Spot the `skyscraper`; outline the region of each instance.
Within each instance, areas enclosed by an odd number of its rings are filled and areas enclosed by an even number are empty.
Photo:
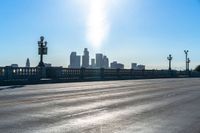
[[[89,52],[87,48],[85,48],[84,51],[84,55],[82,57],[82,67],[84,68],[88,68],[89,66]]]
[[[108,60],[107,56],[103,56],[103,68],[108,69],[109,67],[109,58]]]
[[[91,59],[91,68],[96,68],[95,59]]]
[[[29,58],[27,58],[26,63],[26,67],[30,67],[30,62]]]
[[[80,57],[79,55],[78,57],[76,52],[72,52],[70,56],[70,63],[69,68],[80,68]]]
[[[103,54],[99,53],[97,54],[96,55],[96,67],[98,68],[102,68],[103,66]]]

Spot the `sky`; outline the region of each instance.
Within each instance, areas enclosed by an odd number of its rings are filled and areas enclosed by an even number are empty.
[[[0,66],[6,66],[14,63],[25,67],[26,59],[29,58],[32,66],[37,66],[39,61],[37,40],[43,35],[48,43],[48,55],[44,57],[45,63],[50,63],[54,66],[60,66],[67,67],[69,64],[69,57],[71,52],[75,51],[82,56],[84,48],[88,48],[91,58],[95,58],[95,53],[103,53],[109,57],[110,62],[115,61],[125,64],[125,68],[130,68],[131,63],[145,64],[148,69],[168,69],[168,63],[167,57],[170,53],[173,56],[172,67],[179,70],[185,68],[185,57],[184,50],[189,50],[189,56],[191,60],[191,68],[193,69],[200,64],[200,0],[0,0],[0,7]]]

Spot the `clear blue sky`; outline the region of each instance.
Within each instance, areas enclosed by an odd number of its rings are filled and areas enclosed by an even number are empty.
[[[200,63],[200,0],[106,0],[20,0],[1,0],[0,3],[0,66],[9,65],[13,63],[17,63],[21,66],[25,65],[26,58],[30,58],[31,66],[36,66],[40,60],[37,54],[37,42],[40,36],[44,35],[48,42],[49,52],[45,58],[45,62],[51,63],[55,66],[68,66],[70,52],[75,51],[82,55],[84,47],[89,49],[91,58],[95,56],[95,52],[101,52],[106,54],[111,61],[117,60],[119,62],[124,63],[128,69],[132,61],[141,64],[145,64],[149,68],[166,69],[168,66],[167,55],[172,54],[174,58],[173,63],[173,68],[181,69],[185,68],[184,58],[185,59],[183,50],[187,49],[190,50],[191,66],[193,68]],[[102,3],[97,3],[101,1],[105,1]],[[96,6],[94,2],[96,1]]]

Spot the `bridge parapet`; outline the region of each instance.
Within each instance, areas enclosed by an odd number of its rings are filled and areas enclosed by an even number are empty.
[[[3,80],[11,81],[14,80],[39,80],[41,77],[41,69],[36,67],[37,68],[32,68],[20,67],[16,68],[12,67],[6,67],[4,68],[0,68],[0,73],[2,74],[0,74]]]
[[[48,81],[58,81],[56,82],[65,81],[81,81],[102,80],[108,80],[135,79],[156,78],[169,78],[196,77],[200,77],[200,73],[199,72],[191,71],[184,71],[154,70],[143,70],[123,69],[87,69],[83,68],[79,69],[64,68],[60,67],[51,67],[47,68],[43,67],[44,68],[38,67],[27,68],[25,67],[14,68],[12,67],[0,67],[0,83],[2,83],[12,81],[26,81],[33,82],[38,81],[42,82],[44,81],[40,79],[48,79]]]

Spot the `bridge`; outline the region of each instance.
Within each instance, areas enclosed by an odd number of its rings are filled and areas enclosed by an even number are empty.
[[[135,80],[102,81],[74,83],[49,84],[35,85],[26,85],[8,86],[0,87],[0,132],[5,133],[48,133],[52,132],[67,133],[200,133],[200,78],[185,78],[173,79],[169,79],[157,79]]]

